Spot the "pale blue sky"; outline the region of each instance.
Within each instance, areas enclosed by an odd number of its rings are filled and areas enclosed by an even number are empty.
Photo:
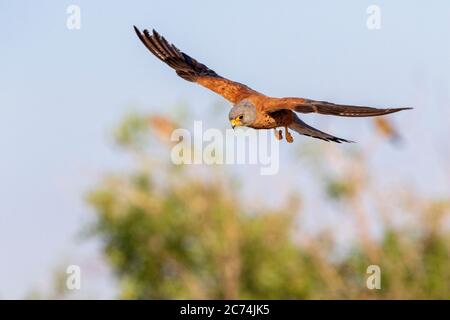
[[[77,263],[77,259],[96,260],[96,242],[76,242],[76,235],[91,219],[92,211],[84,204],[83,196],[100,178],[102,173],[124,165],[124,160],[111,145],[110,130],[132,105],[142,110],[164,112],[161,108],[185,101],[200,119],[211,110],[208,105],[221,100],[212,93],[184,81],[146,51],[133,32],[132,25],[156,29],[183,50],[223,75],[274,96],[300,96],[343,103],[382,106],[413,106],[415,111],[392,117],[406,135],[407,145],[400,151],[386,147],[376,162],[382,175],[403,177],[419,188],[436,193],[448,192],[448,182],[440,169],[444,160],[450,157],[448,146],[450,110],[450,3],[446,1],[234,1],[136,1],[116,3],[109,1],[0,1],[0,178],[0,298],[19,298],[31,290],[45,285],[52,268],[65,261]],[[337,135],[364,143],[369,140],[368,120],[350,121],[310,118],[308,123],[321,125]],[[81,30],[67,30],[66,25],[66,8],[70,3],[81,6]],[[382,13],[381,30],[368,30],[366,8],[372,4],[379,5]],[[105,298],[111,294],[95,286],[110,286],[106,277],[89,290]],[[280,180],[275,177],[264,180],[269,183]],[[229,125],[224,117],[223,129]],[[434,182],[430,189],[426,182]]]

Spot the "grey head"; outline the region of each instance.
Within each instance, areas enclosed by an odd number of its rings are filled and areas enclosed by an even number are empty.
[[[256,108],[249,100],[244,100],[233,106],[229,113],[229,119],[231,124],[233,128],[236,126],[251,126],[256,119]]]

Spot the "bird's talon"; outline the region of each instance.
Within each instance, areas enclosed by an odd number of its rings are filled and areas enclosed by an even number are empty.
[[[288,143],[292,143],[294,140],[287,127],[285,127],[285,132],[286,140]]]
[[[282,130],[280,130],[274,129],[275,136],[277,140],[282,140],[283,138]]]
[[[286,136],[286,140],[288,143],[292,143],[294,140],[291,134],[288,132]]]

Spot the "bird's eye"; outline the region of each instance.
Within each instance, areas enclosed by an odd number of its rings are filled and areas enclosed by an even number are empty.
[[[240,120],[244,119],[243,118],[243,115],[241,115],[237,118]]]

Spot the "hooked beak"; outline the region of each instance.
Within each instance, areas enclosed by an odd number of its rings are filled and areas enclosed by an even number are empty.
[[[240,124],[240,120],[239,122],[237,119],[234,119],[230,120],[231,125],[233,129]]]

